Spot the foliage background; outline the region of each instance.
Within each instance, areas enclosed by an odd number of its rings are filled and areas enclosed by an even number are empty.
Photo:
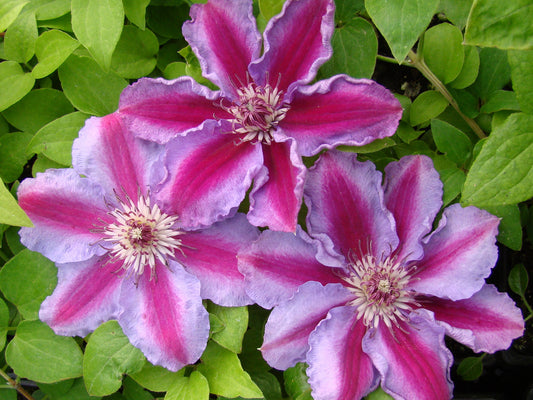
[[[258,353],[267,312],[258,307],[224,308],[206,302],[211,322],[211,339],[200,362],[175,373],[150,365],[139,350],[131,346],[115,321],[109,321],[85,338],[59,337],[37,319],[40,303],[56,286],[56,267],[49,260],[24,248],[18,240],[18,227],[32,224],[15,202],[17,185],[23,179],[49,168],[63,168],[71,165],[71,146],[85,120],[91,115],[102,116],[116,110],[121,89],[142,76],[175,78],[186,74],[205,84],[198,63],[181,34],[181,26],[188,16],[191,0],[0,0],[0,176],[4,184],[0,185],[0,373],[7,384],[0,386],[0,400],[18,399],[14,384],[25,398],[56,400],[104,399],[109,400],[202,400],[210,398],[311,399],[303,363],[284,372],[271,370]],[[396,135],[360,148],[343,148],[375,162],[380,168],[406,154],[427,154],[432,158],[444,184],[444,205],[455,202],[484,208],[501,218],[499,241],[500,259],[489,281],[512,295],[528,320],[526,334],[508,350],[492,355],[476,355],[460,344],[448,343],[456,359],[452,372],[457,398],[533,398],[533,336],[530,324],[532,295],[528,280],[533,252],[533,57],[533,4],[528,0],[337,0],[333,58],[320,69],[318,79],[340,73],[377,80],[395,93],[405,109]],[[284,0],[254,0],[254,9],[260,29],[281,9]],[[389,397],[379,390],[367,398],[378,399]]]

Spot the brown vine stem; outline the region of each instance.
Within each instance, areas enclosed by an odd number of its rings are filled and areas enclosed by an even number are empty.
[[[8,384],[14,388],[23,396],[28,400],[35,400],[23,387],[9,376],[4,370],[0,368],[0,376],[2,376],[8,383]]]
[[[484,132],[474,120],[463,114],[454,98],[445,86],[435,74],[428,68],[423,59],[422,59],[411,49],[408,54],[408,63],[420,71],[425,78],[429,80],[434,87],[438,90],[465,121],[479,138],[482,139],[486,137]]]

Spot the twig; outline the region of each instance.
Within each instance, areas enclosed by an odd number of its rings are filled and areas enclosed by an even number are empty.
[[[23,396],[28,400],[35,400],[23,387],[9,376],[4,370],[0,368],[0,374],[8,383],[8,384],[14,388]]]

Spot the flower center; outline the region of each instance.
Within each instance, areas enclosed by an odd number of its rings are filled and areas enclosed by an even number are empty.
[[[378,261],[372,256],[368,255],[360,259],[352,260],[349,266],[349,274],[343,278],[348,285],[348,289],[357,297],[348,304],[358,307],[358,319],[362,318],[365,325],[377,327],[382,320],[387,327],[391,328],[393,324],[398,325],[399,320],[406,320],[405,313],[413,308],[416,303],[410,291],[405,288],[409,281],[411,268],[406,268],[393,257],[389,257],[382,261]]]
[[[242,135],[241,142],[252,141],[259,143],[269,144],[273,141],[272,132],[277,129],[278,124],[285,116],[289,108],[288,105],[283,103],[283,91],[278,91],[277,87],[273,88],[269,85],[263,86],[259,86],[252,82],[245,87],[238,89],[239,102],[229,107],[222,107],[234,117],[230,120],[233,126],[233,133]]]
[[[140,196],[137,204],[127,197],[127,203],[120,201],[121,208],[117,208],[108,213],[115,221],[107,225],[103,230],[104,236],[103,241],[112,245],[108,249],[113,261],[123,260],[122,268],[128,272],[136,275],[136,279],[142,275],[146,266],[150,267],[150,280],[155,276],[155,268],[157,259],[163,264],[168,265],[167,257],[174,257],[175,250],[180,250],[181,240],[177,237],[183,233],[173,227],[178,218],[177,216],[170,216],[161,212],[157,205],[151,206],[148,198]]]

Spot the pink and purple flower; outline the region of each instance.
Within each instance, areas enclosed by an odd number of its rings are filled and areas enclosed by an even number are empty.
[[[30,249],[41,253],[56,263],[58,270],[58,284],[53,293],[42,304],[39,315],[57,334],[85,336],[105,321],[116,318],[133,345],[140,348],[150,362],[175,370],[198,360],[206,345],[209,333],[209,318],[201,299],[207,299],[224,306],[241,306],[252,303],[244,290],[244,280],[237,268],[236,253],[257,238],[258,232],[241,213],[199,229],[195,224],[188,224],[180,218],[180,207],[187,201],[182,198],[164,162],[165,148],[160,145],[134,138],[124,125],[119,115],[112,114],[105,117],[89,119],[73,146],[73,169],[53,169],[22,182],[18,190],[19,202],[34,224],[35,228],[21,228],[21,242]],[[209,204],[203,204],[204,209],[209,213]]]
[[[499,219],[480,209],[455,204],[445,209],[435,229],[433,225],[442,205],[442,183],[429,158],[424,156],[408,156],[385,167],[385,181],[371,162],[359,162],[354,154],[331,151],[322,155],[310,172],[303,193],[309,212],[307,219],[308,235],[300,228],[296,235],[281,232],[265,231],[253,245],[239,253],[239,268],[245,274],[250,297],[265,308],[274,307],[266,325],[262,354],[270,365],[283,370],[299,362],[308,362],[307,372],[314,400],[360,399],[380,385],[389,394],[398,399],[449,399],[454,388],[450,379],[452,356],[443,339],[447,335],[478,352],[493,352],[508,348],[512,341],[523,334],[524,322],[520,311],[509,297],[485,282],[497,260],[498,252],[495,244]]]
[[[204,76],[221,89],[214,91],[197,83],[191,77],[181,77],[171,81],[145,78],[126,88],[121,97],[119,110],[136,136],[168,145],[174,156],[174,169],[182,172],[180,180],[192,187],[199,203],[205,200],[217,205],[213,215],[223,216],[240,205],[253,181],[248,218],[252,224],[282,231],[295,232],[306,172],[301,157],[314,155],[323,149],[331,149],[338,145],[361,145],[394,134],[402,111],[399,103],[388,90],[372,81],[340,75],[308,85],[314,78],[319,68],[332,54],[330,42],[334,27],[334,0],[287,0],[281,13],[269,21],[262,40],[253,15],[251,0],[211,0],[206,4],[194,4],[191,9],[192,20],[184,24],[183,33],[199,60]],[[195,210],[183,210],[181,217],[189,222],[195,219]]]

